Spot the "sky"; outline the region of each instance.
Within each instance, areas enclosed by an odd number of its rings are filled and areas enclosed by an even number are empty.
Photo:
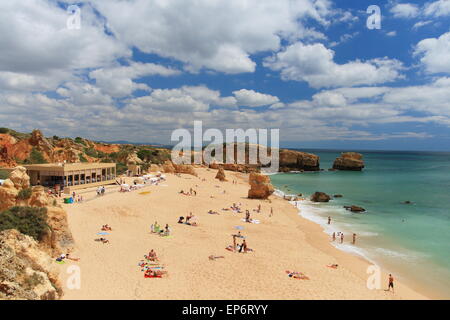
[[[45,135],[67,137],[79,136],[104,141],[156,142],[170,145],[172,131],[181,128],[192,129],[194,120],[202,121],[204,129],[279,129],[281,147],[308,148],[450,151],[450,0],[411,1],[339,0],[105,0],[80,1],[25,0],[21,1],[0,1],[0,126],[27,132],[39,127]]]

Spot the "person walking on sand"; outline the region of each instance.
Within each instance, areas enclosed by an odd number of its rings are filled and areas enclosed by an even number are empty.
[[[341,233],[340,238],[341,242],[340,243],[342,244],[344,239],[344,235],[345,234]]]
[[[356,241],[356,235],[354,232],[353,235],[352,244],[354,245]]]
[[[271,207],[269,218],[270,217],[274,216],[273,215],[273,207]]]
[[[332,237],[332,238],[333,243],[336,239],[336,234],[337,233],[333,232]]]
[[[389,279],[388,290],[386,291],[390,291],[391,287],[392,288],[392,292],[395,293],[394,290],[394,279],[392,275],[393,274],[389,274]]]
[[[332,224],[331,223],[331,218],[329,215],[328,220],[328,225]]]

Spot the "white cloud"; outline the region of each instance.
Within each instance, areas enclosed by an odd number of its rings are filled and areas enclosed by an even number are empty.
[[[102,89],[106,93],[114,97],[120,97],[129,96],[135,89],[151,90],[146,84],[141,83],[137,83],[132,80],[147,76],[155,75],[166,76],[171,76],[180,74],[180,71],[151,63],[143,63],[133,62],[127,66],[120,66],[108,68],[103,68],[97,69],[89,73],[89,77],[96,80],[96,85]]]
[[[398,34],[397,33],[396,31],[392,31],[385,34],[390,37],[394,37]]]
[[[439,17],[448,16],[450,15],[450,1],[446,0],[437,0],[437,1],[426,3],[424,9],[424,14],[427,16]]]
[[[242,89],[234,92],[233,93],[237,99],[237,103],[239,106],[256,107],[271,105],[279,102],[279,99],[277,97],[267,94],[260,93],[253,90]]]
[[[437,73],[450,73],[450,32],[442,34],[439,38],[431,38],[425,39],[419,42],[415,48],[414,55],[420,56],[420,60],[426,71],[427,72],[432,74]]]
[[[428,21],[420,21],[416,23],[413,25],[413,29],[417,30],[418,29],[431,23],[433,22],[430,20],[426,20]]]
[[[418,16],[420,12],[420,10],[418,6],[414,4],[406,3],[402,4],[397,4],[393,6],[390,10],[391,13],[397,18],[413,18]]]
[[[293,40],[308,36],[315,36],[315,30],[305,28],[300,21],[306,18],[311,18],[323,24],[327,24],[326,16],[330,14],[331,1],[294,0],[290,1],[268,0],[264,1],[254,0],[243,1],[239,0],[220,1],[202,0],[192,2],[183,1],[134,0],[126,1],[93,1],[100,12],[107,18],[109,27],[119,39],[130,46],[134,46],[146,53],[155,53],[164,57],[171,57],[184,62],[187,69],[194,72],[205,68],[227,73],[254,72],[256,64],[250,59],[250,54],[279,49],[281,40],[286,39]]]
[[[264,66],[280,72],[283,80],[307,81],[312,88],[365,85],[371,85],[393,81],[399,78],[402,65],[398,60],[382,59],[374,59],[364,62],[357,60],[349,62],[345,64],[338,64],[334,62],[334,51],[326,48],[323,44],[318,43],[310,45],[306,45],[301,43],[297,43],[287,47],[285,50],[278,53],[272,57],[265,60]]]
[[[0,55],[0,72],[2,72],[3,84],[9,88],[36,90],[47,89],[55,89],[57,85],[69,79],[75,71],[85,68],[96,68],[109,65],[120,57],[129,57],[131,53],[127,46],[105,33],[102,24],[98,22],[97,18],[87,4],[83,9],[83,24],[80,30],[70,30],[66,28],[67,13],[54,2],[34,0],[27,1],[0,1],[0,47],[2,51]]]

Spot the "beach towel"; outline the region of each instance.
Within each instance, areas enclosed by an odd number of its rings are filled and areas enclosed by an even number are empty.
[[[61,264],[65,264],[65,261],[63,260],[59,261],[55,261],[56,263]]]
[[[144,277],[147,278],[162,278],[162,275],[146,275],[145,273]]]
[[[240,230],[244,230],[244,227],[242,226],[235,226],[235,229]]]
[[[142,195],[146,195],[152,193],[149,191],[145,191],[147,192],[141,192],[138,194]]]
[[[105,232],[101,232],[97,233],[97,235],[109,235],[109,233]]]

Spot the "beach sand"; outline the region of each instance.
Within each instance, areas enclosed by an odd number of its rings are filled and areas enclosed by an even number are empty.
[[[158,186],[147,186],[142,189],[125,193],[118,192],[118,186],[109,186],[104,196],[96,197],[95,190],[83,191],[84,202],[64,206],[68,213],[69,225],[75,239],[76,247],[72,256],[81,258],[79,262],[70,261],[60,266],[62,284],[68,279],[67,268],[74,263],[81,268],[81,289],[70,290],[64,285],[64,299],[302,299],[426,299],[426,297],[395,281],[395,294],[387,291],[387,276],[384,272],[381,277],[381,289],[371,291],[366,287],[368,262],[359,257],[339,250],[332,246],[328,237],[319,226],[299,216],[297,209],[288,202],[273,195],[268,201],[246,199],[248,188],[248,175],[226,171],[228,182],[221,182],[213,178],[218,171],[202,168],[197,170],[199,177],[167,174],[167,180]],[[164,278],[145,278],[137,264],[151,249],[155,250],[169,275]],[[244,226],[242,233],[253,252],[245,253],[235,253],[224,249],[232,243],[232,234],[238,233],[234,226]],[[260,220],[261,224],[250,224],[240,220],[246,215],[220,210],[230,206],[234,203],[242,203],[241,208],[251,210],[252,218]],[[172,231],[172,237],[165,238],[150,233],[150,227],[156,220],[161,227],[168,223]],[[94,241],[103,224],[109,224],[113,229],[106,237],[111,243],[105,244]],[[177,223],[179,216],[187,216],[190,211],[197,217],[198,227]],[[303,272],[311,280],[299,280],[288,277],[285,270]],[[179,194],[180,190],[188,191],[191,187],[197,191],[197,196],[186,196]],[[225,257],[212,262],[207,258],[212,255]],[[259,203],[262,207],[262,213],[253,212]],[[327,268],[328,264],[339,264],[339,269]],[[210,208],[221,215],[211,215],[207,213]],[[275,214],[269,218],[271,206]],[[232,183],[233,178],[239,180],[237,185]],[[146,191],[151,193],[139,194]]]

